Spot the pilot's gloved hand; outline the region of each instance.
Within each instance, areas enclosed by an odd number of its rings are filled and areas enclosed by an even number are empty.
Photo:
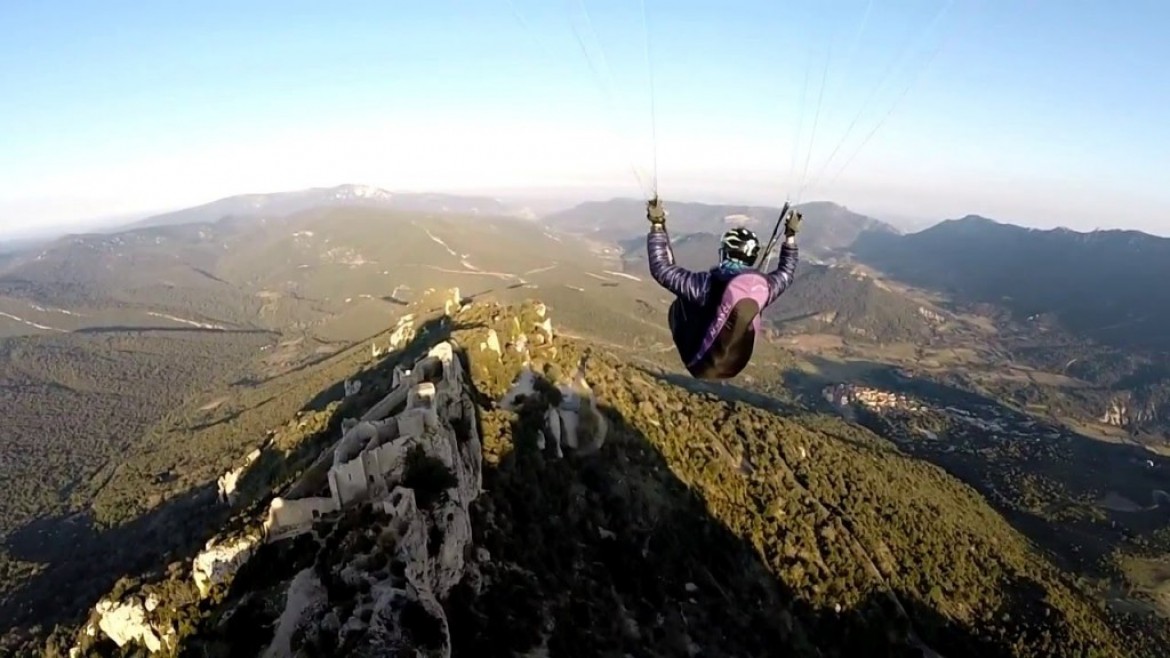
[[[795,211],[790,212],[785,224],[784,233],[786,237],[794,237],[800,228],[803,217],[802,213]]]
[[[647,202],[647,218],[653,227],[664,227],[666,220],[667,213],[660,199],[656,197]]]

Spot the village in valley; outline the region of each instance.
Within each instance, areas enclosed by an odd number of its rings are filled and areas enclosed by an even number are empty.
[[[911,376],[901,369],[891,379],[897,383],[886,389],[854,383],[833,383],[821,389],[821,397],[836,412],[894,442],[900,450],[935,463],[980,490],[1000,508],[1022,510],[1053,522],[1074,519],[1106,525],[1120,536],[1133,537],[1158,519],[1136,512],[1160,514],[1159,505],[1170,499],[1165,492],[1170,479],[1166,458],[1140,444],[1088,436],[1059,421],[1028,414],[1001,403]]]

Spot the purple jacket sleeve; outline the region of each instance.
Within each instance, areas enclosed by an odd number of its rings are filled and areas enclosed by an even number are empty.
[[[710,281],[708,272],[693,272],[674,264],[674,258],[668,234],[664,228],[660,230],[652,228],[647,237],[647,249],[650,272],[655,281],[676,296],[694,305],[703,305],[706,300]]]
[[[798,260],[798,247],[794,244],[788,244],[786,240],[782,244],[776,269],[766,275],[769,287],[769,294],[766,306],[772,304],[789,286],[793,282],[795,268]]]

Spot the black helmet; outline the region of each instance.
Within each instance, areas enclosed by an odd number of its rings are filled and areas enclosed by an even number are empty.
[[[760,246],[756,234],[747,228],[739,227],[726,231],[720,241],[719,255],[721,261],[732,260],[749,266],[753,264],[758,253]]]

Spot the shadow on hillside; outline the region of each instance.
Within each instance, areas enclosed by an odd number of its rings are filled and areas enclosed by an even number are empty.
[[[79,334],[135,333],[153,333],[157,332],[168,333],[200,333],[223,334],[246,334],[250,335],[261,334],[267,334],[276,335],[272,331],[260,329],[225,329],[198,327],[179,327],[118,325],[120,326],[111,326],[89,327],[74,330],[70,333]]]
[[[942,382],[903,376],[897,367],[873,362],[857,361],[857,374],[849,383],[907,394],[948,415],[952,422],[939,441],[925,441],[907,429],[905,423],[858,409],[856,422],[895,443],[902,452],[935,464],[979,491],[1017,530],[1049,551],[1062,567],[1102,576],[1100,561],[1138,535],[1148,535],[1166,527],[1166,510],[1152,509],[1127,512],[1097,510],[1101,515],[1093,514],[1093,503],[1109,491],[1141,504],[1150,501],[1155,490],[1165,489],[1170,473],[1170,459],[1134,444],[1111,442],[1086,436],[1049,417],[1029,414],[985,395]],[[832,409],[819,395],[824,386],[841,381],[794,371],[784,373],[787,386],[816,397],[816,404],[826,410]]]
[[[556,459],[536,449],[534,419],[543,418],[538,406],[536,413],[521,413],[506,434],[514,447],[495,464],[484,463],[484,493],[472,508],[475,546],[487,550],[491,560],[481,567],[489,587],[477,594],[467,580],[457,586],[447,604],[456,657],[522,655],[545,645],[545,655],[585,657],[635,655],[676,656],[931,656],[911,647],[909,626],[884,595],[874,595],[850,610],[815,608],[771,573],[750,541],[738,535],[712,515],[701,495],[680,480],[654,444],[612,407],[601,408],[609,426],[607,442],[597,454]],[[898,593],[913,618],[916,631],[950,658],[1004,655],[911,597]],[[485,452],[494,454],[490,427]]]
[[[785,316],[783,308],[777,308],[776,310],[766,314],[765,316],[771,326],[778,330],[782,331],[802,321],[811,319],[823,314],[821,311],[810,311],[791,316]]]
[[[390,363],[392,370],[393,362],[404,355],[419,352],[423,355],[429,348],[448,337],[453,329],[470,328],[465,326],[451,327],[449,318],[444,316],[428,321],[419,327],[415,338],[406,346],[383,355],[377,365],[365,371],[381,368],[385,364]],[[274,380],[309,370],[318,365],[334,358],[345,349],[340,349],[323,353],[315,352],[313,356],[293,366],[264,377],[248,377],[235,381],[231,385],[259,386]],[[319,411],[331,401],[344,397],[344,379],[321,391],[304,407],[303,411]],[[354,345],[368,344],[371,337],[349,344]],[[441,307],[427,309],[428,312],[441,310]],[[389,369],[385,373],[389,383]],[[425,348],[419,347],[425,344]]]
[[[723,381],[714,381],[697,379],[687,374],[664,372],[638,366],[639,371],[657,380],[677,386],[692,393],[713,395],[722,399],[751,405],[780,414],[787,414],[802,411],[801,409],[783,401],[739,386],[733,380]]]
[[[4,549],[12,558],[42,564],[44,569],[0,603],[0,636],[15,628],[39,626],[48,631],[56,624],[78,623],[98,600],[107,594],[123,575],[161,576],[169,562],[192,559],[209,536],[205,529],[225,523],[230,511],[216,504],[216,486],[210,483],[173,498],[129,523],[107,530],[96,528],[87,516],[75,515],[42,518],[27,524],[7,537]]]
[[[414,338],[404,347],[385,354],[374,364],[363,369],[350,378],[363,381],[362,389],[354,396],[345,397],[345,380],[337,382],[322,390],[302,407],[302,414],[316,415],[318,430],[313,437],[300,443],[289,454],[266,444],[258,458],[239,480],[238,489],[243,492],[253,492],[250,497],[257,501],[255,513],[262,514],[261,506],[292,483],[293,476],[303,476],[342,435],[342,424],[345,418],[359,418],[392,391],[393,371],[397,364],[407,368],[425,356],[433,347],[450,338],[453,332],[476,328],[481,325],[454,322],[449,316],[441,316],[421,324]],[[318,473],[322,477],[305,479],[311,481],[307,489],[314,489],[325,484],[324,473]],[[327,411],[332,403],[339,403],[332,412]]]
[[[362,382],[361,389],[356,395],[345,398],[345,380],[337,382],[318,393],[302,408],[302,412],[320,412],[335,402],[343,402],[344,412],[353,413],[355,409],[365,409],[372,406],[391,391],[393,367],[401,363],[406,367],[425,356],[430,349],[442,342],[448,340],[453,332],[477,328],[481,325],[454,322],[449,316],[441,316],[419,325],[413,339],[405,346],[382,355],[376,363],[355,374],[349,379]]]
[[[818,371],[813,373],[793,369],[784,370],[782,376],[785,386],[800,393],[815,395],[819,400],[822,389],[829,384],[843,383],[843,380],[824,373],[842,370],[843,366],[838,362],[811,354],[801,356]],[[884,387],[907,381],[897,374],[898,368],[889,364],[855,359],[848,362],[851,366],[848,383],[876,387]]]
[[[189,564],[210,538],[226,528],[238,525],[233,519],[243,509],[262,516],[272,488],[286,483],[341,437],[342,418],[359,416],[388,393],[394,365],[413,363],[456,330],[472,328],[445,317],[425,322],[409,345],[389,353],[357,375],[373,383],[356,395],[344,400],[344,381],[333,383],[315,395],[302,410],[318,420],[310,434],[287,454],[266,442],[259,458],[243,471],[236,485],[242,500],[233,508],[218,502],[217,482],[211,481],[169,499],[147,513],[111,529],[96,528],[86,516],[78,514],[43,518],[26,524],[8,535],[3,546],[11,558],[43,565],[42,570],[0,602],[0,638],[10,631],[38,626],[47,633],[55,624],[81,624],[90,610],[124,575],[139,583],[165,578],[168,563],[183,562],[183,578],[189,578]],[[327,403],[340,400],[342,404],[326,415]]]
[[[195,432],[202,431],[217,426],[230,423],[251,412],[272,402],[276,396],[272,396],[247,407],[243,407],[226,415],[217,418],[213,420],[195,424],[188,426],[188,431]]]

